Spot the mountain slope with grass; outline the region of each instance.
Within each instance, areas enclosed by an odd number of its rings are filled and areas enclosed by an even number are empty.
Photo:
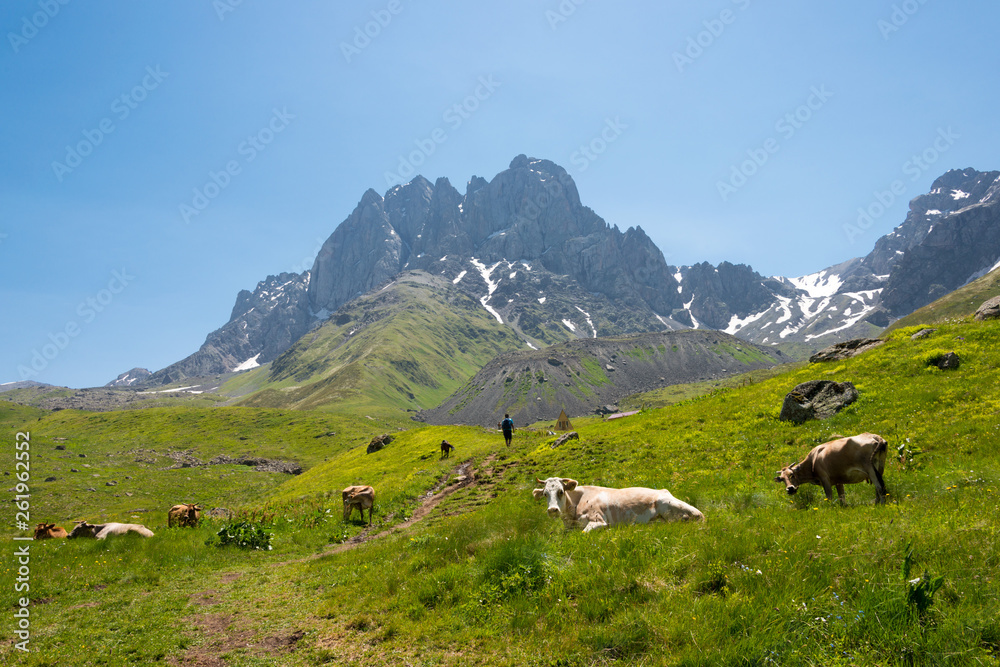
[[[305,471],[255,494],[241,509],[271,534],[271,551],[218,546],[218,521],[190,531],[152,524],[156,537],[99,541],[51,540],[31,545],[31,620],[35,653],[22,654],[9,642],[0,645],[5,665],[189,664],[301,666],[331,664],[553,665],[995,665],[1000,663],[1000,525],[1000,322],[944,322],[929,336],[912,341],[913,328],[891,332],[885,345],[846,361],[798,366],[788,372],[610,422],[591,417],[575,424],[581,438],[556,448],[544,429],[519,429],[509,451],[492,428],[421,425],[400,433],[383,451],[366,455],[361,433],[324,453],[312,450]],[[587,534],[567,530],[531,497],[537,479],[567,476],[589,484],[664,488],[706,513],[705,523],[623,526]],[[846,508],[825,502],[820,487],[805,486],[792,498],[773,480],[774,472],[836,435],[876,432],[888,439],[887,505],[875,507],[873,487],[849,484]],[[31,474],[42,479],[60,462],[45,449],[62,432],[97,446],[125,427],[107,415],[63,414],[44,416],[11,414],[10,430],[30,430],[41,455]],[[861,397],[830,420],[794,425],[777,420],[783,396],[797,384],[813,378],[854,382]],[[342,416],[239,408],[233,414],[272,416],[257,436],[279,452],[278,433],[291,431],[286,449],[324,441],[314,435]],[[188,412],[131,411],[130,448],[153,436],[165,444],[219,410]],[[339,489],[358,481],[376,488],[375,526],[341,518]],[[963,361],[957,370],[941,371],[927,362],[943,351],[955,351]],[[226,447],[238,447],[239,427],[216,425]],[[149,500],[166,506],[178,493],[163,484]],[[0,605],[16,609],[20,595],[7,585],[0,593]],[[458,447],[450,459],[442,459],[435,446],[444,438]]]
[[[312,331],[268,365],[255,370],[223,387],[224,392],[251,392],[240,400],[245,406],[332,410],[357,414],[366,411],[398,413],[435,406],[496,355],[525,345],[515,334],[488,314],[481,306],[444,279],[422,272],[407,272],[376,291],[347,304],[320,328]]]
[[[517,424],[556,419],[562,409],[572,416],[586,415],[635,393],[671,385],[719,378],[788,361],[781,353],[773,349],[756,346],[720,332],[689,330],[576,340],[538,350],[519,350],[496,357],[461,388],[434,409],[420,412],[416,418],[434,424],[461,423],[487,426],[496,422],[508,412]]]

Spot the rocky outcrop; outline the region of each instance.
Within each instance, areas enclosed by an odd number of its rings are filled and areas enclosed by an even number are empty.
[[[108,387],[122,387],[137,386],[142,384],[149,379],[152,374],[150,371],[144,368],[133,368],[126,372],[121,374],[114,380],[103,386]]]
[[[380,451],[393,441],[393,436],[389,434],[383,434],[379,436],[373,437],[366,448],[366,453],[369,454]]]
[[[310,273],[283,273],[259,282],[254,291],[243,290],[239,293],[227,324],[210,334],[199,350],[183,360],[156,372],[147,380],[147,384],[166,384],[183,380],[187,378],[221,374],[238,370],[246,370],[271,361],[287,349],[316,323],[317,319],[310,312],[306,291],[310,282]]]
[[[884,305],[896,318],[905,315],[983,275],[997,265],[1000,254],[1000,172],[978,172],[972,169],[950,171],[935,181],[930,192],[912,200],[906,221],[881,244],[893,248],[903,242],[909,247],[895,249],[896,261],[889,266],[889,276],[881,297]],[[888,266],[884,250],[876,245],[879,261],[873,260],[873,265]]]
[[[857,355],[880,346],[886,342],[880,339],[862,338],[835,344],[824,349],[816,353],[809,357],[809,363],[818,363],[843,360]]]
[[[446,276],[498,318],[537,343],[550,343],[575,337],[621,333],[665,328],[656,314],[668,314],[681,305],[678,286],[659,249],[639,227],[621,232],[581,204],[575,184],[563,168],[549,161],[519,156],[490,182],[473,176],[463,197],[445,178],[433,184],[422,177],[392,189],[383,198],[370,189],[352,214],[336,229],[317,255],[308,297],[313,310],[333,311],[351,299],[387,283],[405,270],[420,270]]]
[[[1000,296],[998,296],[988,300],[981,304],[974,315],[974,319],[977,321],[983,321],[1000,318]]]
[[[848,381],[840,383],[826,380],[816,380],[799,384],[785,396],[779,417],[783,421],[789,421],[799,424],[812,419],[820,420],[829,418],[857,399],[859,395],[854,385]]]

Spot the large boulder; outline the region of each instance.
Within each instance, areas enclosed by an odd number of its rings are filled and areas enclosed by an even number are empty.
[[[839,383],[827,380],[816,380],[799,384],[785,396],[779,419],[796,423],[802,423],[811,419],[821,420],[831,417],[844,407],[854,402],[859,396],[858,391],[852,383],[848,382]]]
[[[368,445],[366,453],[369,454],[379,451],[389,444],[393,440],[393,436],[389,434],[382,434],[384,435],[377,436],[373,438]]]
[[[977,310],[974,317],[975,321],[984,321],[986,320],[1000,318],[1000,296],[998,296],[985,301]]]
[[[837,361],[849,358],[880,346],[886,342],[880,339],[860,338],[835,344],[819,351],[812,355],[809,359],[810,363],[816,363],[832,361]]]

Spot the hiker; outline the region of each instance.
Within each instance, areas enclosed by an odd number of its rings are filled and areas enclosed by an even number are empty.
[[[504,419],[501,423],[501,427],[505,440],[505,442],[508,447],[511,445],[512,435],[514,425],[508,414],[505,413]]]
[[[441,449],[441,458],[447,458],[450,456],[450,452],[456,448],[446,440],[442,440],[440,447]]]

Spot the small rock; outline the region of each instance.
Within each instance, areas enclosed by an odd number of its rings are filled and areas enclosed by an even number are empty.
[[[75,473],[81,472],[78,469],[72,468],[71,467],[70,472]]]
[[[54,477],[48,477],[43,481],[48,482],[52,482],[57,481],[57,478],[53,476]]]
[[[915,333],[911,336],[911,340],[917,340],[928,336],[938,330],[937,329],[925,328]]]
[[[106,486],[111,487],[118,485],[116,481],[108,481],[107,483],[106,481]]]
[[[960,367],[960,357],[954,352],[949,352],[935,361],[935,365],[942,370],[954,370]]]
[[[88,488],[85,490],[92,492],[96,492],[96,489],[92,487]]]
[[[55,445],[55,450],[59,450],[62,451],[66,450],[66,446],[64,445],[57,445],[56,447]]]
[[[81,458],[86,458],[87,456],[88,455],[82,453],[78,455],[80,459]]]

